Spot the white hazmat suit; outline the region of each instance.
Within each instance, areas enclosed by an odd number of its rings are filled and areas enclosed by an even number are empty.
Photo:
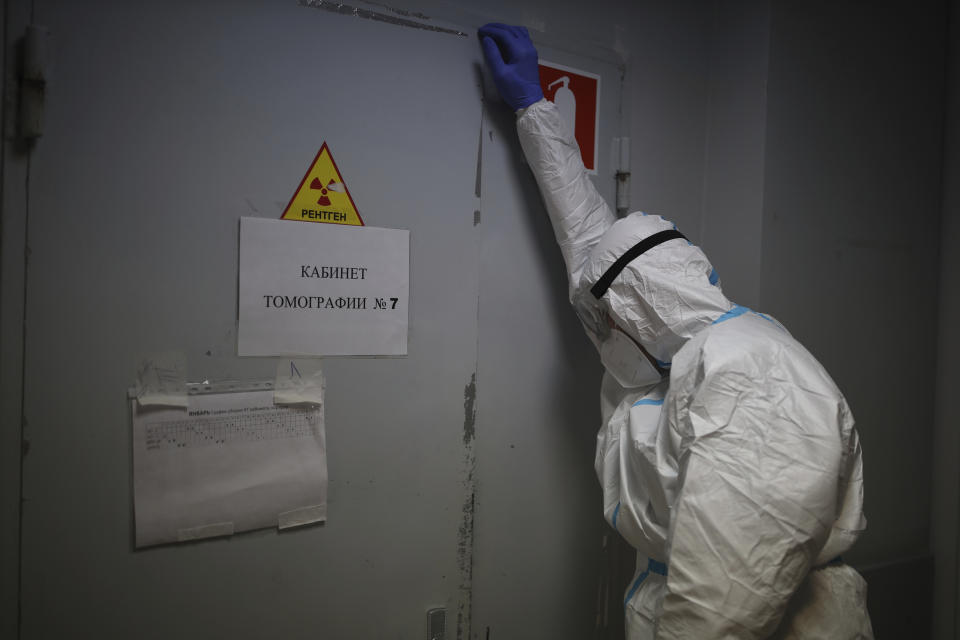
[[[861,451],[853,419],[845,400],[823,367],[774,319],[729,302],[704,252],[675,232],[651,248],[637,245],[654,235],[675,230],[673,223],[637,212],[617,221],[585,172],[577,146],[553,104],[542,99],[516,113],[520,141],[543,197],[568,270],[571,300],[590,337],[608,362],[616,332],[621,330],[652,355],[669,376],[645,386],[623,387],[608,370],[601,385],[602,426],[598,435],[595,466],[602,487],[606,520],[638,551],[636,573],[625,595],[627,636],[632,640],[651,639],[873,638],[865,604],[866,585],[858,573],[838,559],[863,532]]]

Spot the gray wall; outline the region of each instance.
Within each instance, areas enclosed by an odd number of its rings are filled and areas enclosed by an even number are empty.
[[[628,93],[630,97],[628,126],[631,137],[631,210],[641,210],[673,219],[685,233],[699,233],[703,192],[710,50],[709,41],[713,11],[710,3],[638,3],[629,15],[632,27],[624,35],[623,40],[628,49]]]
[[[709,79],[706,114],[707,130],[704,152],[705,159],[700,228],[701,243],[720,275],[724,291],[729,298],[750,308],[760,308],[763,197],[767,98],[766,94],[770,32],[770,9],[764,1],[715,2],[710,37]]]
[[[957,614],[960,595],[957,589],[958,518],[960,511],[960,428],[955,399],[960,380],[957,363],[960,358],[960,341],[956,329],[960,308],[960,185],[960,45],[960,2],[953,0],[950,7],[947,91],[941,225],[940,232],[940,295],[936,397],[933,448],[933,491],[931,517],[931,548],[935,556],[933,612],[934,638],[958,638]]]

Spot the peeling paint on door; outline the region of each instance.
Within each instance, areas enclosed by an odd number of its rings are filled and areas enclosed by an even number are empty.
[[[460,576],[459,594],[457,611],[456,639],[463,640],[470,638],[472,607],[472,588],[474,529],[476,502],[476,483],[475,479],[476,457],[474,447],[476,419],[476,404],[477,392],[476,373],[473,373],[469,382],[464,389],[464,423],[463,427],[464,457],[464,466],[462,484],[464,491],[464,500],[462,508],[462,518],[458,533],[457,563]]]

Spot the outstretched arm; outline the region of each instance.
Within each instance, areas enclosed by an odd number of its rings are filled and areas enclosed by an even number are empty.
[[[525,28],[492,23],[478,30],[485,57],[501,96],[518,113],[517,126],[521,145],[540,189],[567,267],[571,300],[580,286],[581,273],[591,250],[615,220],[614,215],[587,175],[577,144],[553,104],[543,99],[537,62],[537,53]]]

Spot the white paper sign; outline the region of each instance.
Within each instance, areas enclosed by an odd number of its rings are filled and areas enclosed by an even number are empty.
[[[409,279],[409,231],[367,227],[307,223],[257,218],[241,218],[240,244],[238,353],[242,356],[308,355],[313,356],[399,356],[407,354]]]
[[[190,395],[188,408],[145,408],[133,399],[134,485],[137,547],[231,534],[235,532],[270,527],[282,528],[326,520],[327,468],[322,404],[276,406],[272,390],[262,391]]]

